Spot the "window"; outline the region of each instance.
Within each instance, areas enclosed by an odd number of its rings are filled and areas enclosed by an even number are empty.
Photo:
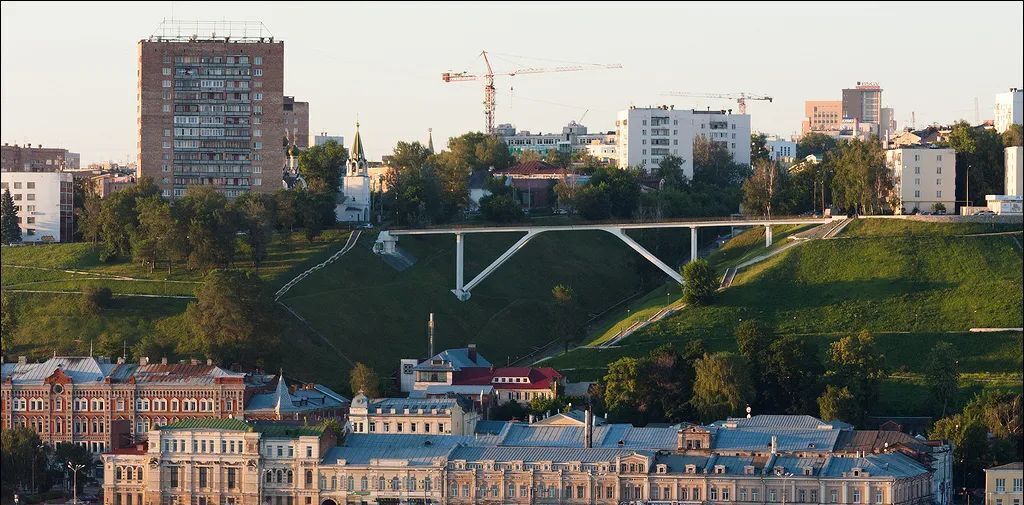
[[[1012,482],[1013,492],[1020,492],[1024,491],[1024,478],[1014,478]]]
[[[1005,492],[1006,483],[1006,479],[1004,478],[998,478],[996,479],[995,480],[995,491],[999,493],[1001,493]]]
[[[860,503],[861,499],[860,492],[860,490],[854,489],[852,492],[852,503]]]
[[[942,172],[942,168],[941,166],[936,168],[936,172],[937,174],[941,174]]]
[[[883,494],[882,490],[879,489],[875,491],[875,498],[874,503],[879,504],[883,503]]]
[[[175,467],[168,468],[169,478],[169,485],[171,488],[175,488],[179,487],[178,476],[178,469],[179,468]]]

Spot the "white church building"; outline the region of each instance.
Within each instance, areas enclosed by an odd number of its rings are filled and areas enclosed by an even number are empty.
[[[345,174],[342,178],[342,191],[335,209],[336,218],[338,222],[366,222],[370,221],[371,187],[367,163],[359,131],[359,126],[357,122],[356,131]]]

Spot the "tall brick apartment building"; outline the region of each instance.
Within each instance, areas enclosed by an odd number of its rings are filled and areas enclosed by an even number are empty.
[[[138,43],[138,174],[153,178],[165,197],[180,197],[189,186],[212,186],[230,198],[250,191],[271,192],[281,188],[284,157],[281,134],[285,129],[283,107],[283,42],[275,40],[260,23],[192,23],[165,21],[156,34]]]

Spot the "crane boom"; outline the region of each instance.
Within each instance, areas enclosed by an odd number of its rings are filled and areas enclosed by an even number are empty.
[[[701,98],[730,99],[737,101],[740,114],[746,114],[746,100],[765,100],[769,102],[773,101],[772,97],[753,93],[744,92],[727,94],[705,93],[698,93],[674,91],[660,93],[664,96],[675,96]]]
[[[622,64],[598,64],[578,65],[543,68],[535,68],[531,67],[518,69],[510,72],[495,73],[490,63],[487,51],[483,50],[481,54],[487,67],[487,72],[483,74],[475,74],[467,72],[442,72],[442,81],[446,83],[479,80],[484,80],[484,107],[486,131],[490,136],[495,133],[494,122],[496,103],[494,81],[495,76],[513,76],[526,74],[579,71],[601,69],[615,69],[622,68]]]

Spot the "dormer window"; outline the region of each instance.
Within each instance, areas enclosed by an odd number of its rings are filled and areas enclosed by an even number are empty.
[[[744,474],[747,475],[754,475],[754,470],[755,470],[754,466],[750,465],[748,465],[744,467]]]
[[[725,472],[725,466],[723,465],[715,465],[714,469],[714,473],[717,474],[724,474]]]
[[[664,474],[667,473],[667,465],[663,464],[660,464],[656,466],[656,473],[660,474]]]
[[[685,466],[685,473],[690,474],[696,474],[696,465],[690,464],[689,464]]]
[[[785,468],[780,466],[776,467],[775,467],[774,471],[777,476],[781,476],[784,474],[785,470]]]
[[[814,475],[813,474],[813,467],[803,467],[803,475],[808,476]]]

